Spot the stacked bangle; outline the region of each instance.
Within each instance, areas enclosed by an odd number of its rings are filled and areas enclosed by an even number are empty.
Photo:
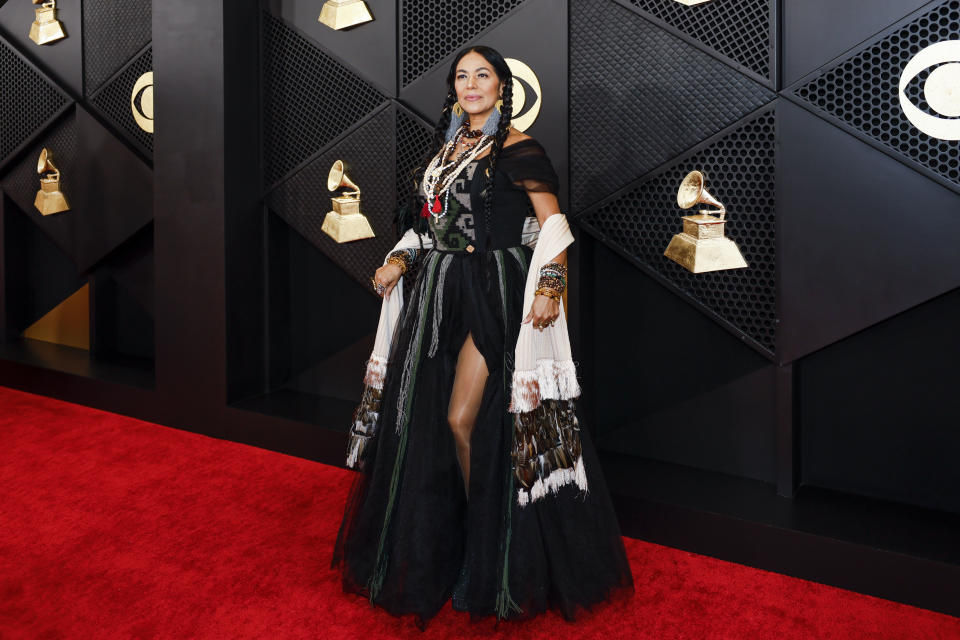
[[[415,262],[418,254],[418,249],[399,249],[390,254],[386,262],[389,264],[395,264],[401,268],[401,275],[406,274],[411,268]]]
[[[567,269],[565,265],[556,262],[552,262],[544,265],[540,268],[538,286],[535,295],[545,295],[555,300],[559,300],[566,287],[566,281]]]
[[[561,294],[553,289],[540,287],[535,291],[535,295],[543,295],[549,297],[554,300],[560,300]]]

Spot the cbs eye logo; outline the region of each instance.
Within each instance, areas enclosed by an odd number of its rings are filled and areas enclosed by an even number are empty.
[[[150,133],[154,133],[153,76],[153,71],[148,71],[138,78],[133,88],[131,96],[131,108],[134,119],[139,127],[145,131]]]
[[[901,107],[909,121],[921,131],[933,137],[944,140],[960,140],[960,77],[960,39],[933,44],[918,52],[904,67],[899,84],[899,99]],[[923,89],[924,98],[931,109],[944,117],[933,115],[922,110],[909,100],[906,94],[907,85],[925,70],[935,66],[925,81]]]
[[[513,115],[511,119],[511,125],[520,131],[525,131],[534,123],[538,116],[542,105],[542,93],[540,84],[536,75],[528,65],[519,60],[511,58],[505,58],[513,76]]]

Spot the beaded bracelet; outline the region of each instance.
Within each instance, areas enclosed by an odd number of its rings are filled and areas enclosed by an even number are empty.
[[[544,265],[539,270],[538,291],[545,290],[553,291],[558,296],[554,299],[559,299],[566,287],[566,280],[567,270],[566,266],[556,262],[552,262]]]
[[[561,298],[561,294],[555,290],[548,288],[538,288],[533,295],[543,295],[555,300],[559,301]]]
[[[395,264],[401,268],[401,275],[403,275],[413,266],[418,254],[418,249],[401,249],[395,251],[390,254],[386,262],[388,264]]]

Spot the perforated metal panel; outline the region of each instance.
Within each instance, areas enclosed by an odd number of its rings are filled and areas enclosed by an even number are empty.
[[[899,104],[898,85],[903,68],[920,50],[934,43],[960,38],[960,0],[940,3],[928,12],[869,44],[846,59],[826,69],[816,78],[795,88],[793,94],[815,109],[878,142],[894,154],[924,167],[960,187],[960,145],[955,141],[937,140],[920,131],[906,118]],[[908,89],[908,97],[923,110],[938,117],[943,117],[930,109],[921,95],[923,85],[932,67],[912,81]]]
[[[454,52],[510,11],[521,4],[524,0],[402,0],[401,25],[402,31],[401,44],[402,84],[406,86],[436,64],[446,56]]]
[[[37,139],[31,146],[29,151],[0,180],[0,185],[21,210],[25,212],[62,251],[76,261],[74,237],[75,216],[69,213],[44,216],[34,207],[34,200],[40,185],[36,168],[40,151],[44,146],[52,152],[53,158],[61,173],[61,189],[68,199],[75,193],[78,162],[82,161],[77,155],[78,141],[76,122],[72,115],[59,120],[55,126]]]
[[[0,40],[0,162],[37,132],[40,127],[53,115],[68,103],[68,98],[59,88],[46,82],[42,76],[18,56],[7,42]]]
[[[132,91],[137,80],[145,73],[153,70],[152,48],[148,48],[120,73],[94,95],[89,102],[106,116],[138,146],[146,155],[153,155],[153,135],[139,127],[133,117],[131,106]]]
[[[638,8],[658,18],[761,76],[770,77],[772,49],[770,40],[771,0],[737,0],[733,2],[720,0],[696,6],[687,6],[673,0],[630,0]]]
[[[365,288],[369,289],[370,279],[396,241],[392,222],[395,202],[395,167],[392,155],[389,151],[394,143],[394,119],[392,109],[386,108],[267,195],[267,203],[269,207],[308,240],[349,273]],[[338,244],[321,230],[326,213],[331,209],[331,194],[326,187],[327,176],[333,162],[340,159],[347,163],[350,176],[362,189],[361,208],[373,227],[376,237],[347,243]]]
[[[412,173],[425,161],[425,156],[429,153],[433,132],[425,123],[402,107],[397,107],[396,133],[397,155],[397,194],[398,206],[405,205],[411,197]]]
[[[152,0],[83,0],[83,20],[85,92],[91,96],[102,84],[145,46],[152,39]]]
[[[571,5],[571,103],[571,197],[575,213],[587,207],[742,118],[776,97],[769,89],[640,17],[637,13],[607,0],[578,0]]]
[[[760,346],[772,353],[776,350],[775,328],[776,308],[775,279],[775,157],[775,113],[771,109],[688,158],[646,180],[633,189],[595,211],[583,215],[578,219],[603,234],[605,242],[622,250],[639,262],[648,266],[749,336]],[[676,191],[686,173],[694,168],[706,171],[708,190],[728,208],[726,235],[737,243],[750,267],[742,269],[692,274],[662,255],[671,239],[682,230],[681,216],[687,213],[676,206]]]
[[[264,89],[263,122],[264,183],[268,187],[275,184],[295,167],[352,126],[385,101],[385,96],[281,20],[263,11],[263,83]]]

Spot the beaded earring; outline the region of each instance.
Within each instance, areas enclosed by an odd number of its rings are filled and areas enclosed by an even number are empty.
[[[482,129],[483,134],[491,136],[496,134],[499,123],[501,119],[501,113],[499,108],[495,108],[487,119]]]
[[[451,112],[450,122],[445,135],[445,141],[449,142],[453,139],[457,131],[461,126],[465,119],[465,114],[461,109],[457,114],[455,109],[452,114]]]

